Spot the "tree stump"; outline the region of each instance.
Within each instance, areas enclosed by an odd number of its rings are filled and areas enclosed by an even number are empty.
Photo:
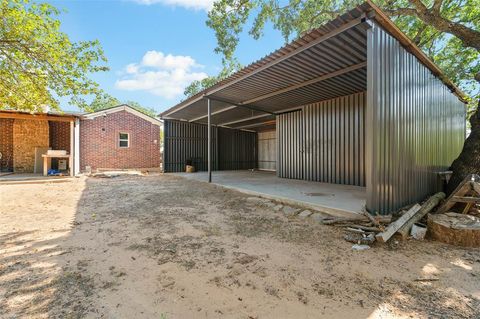
[[[480,247],[480,219],[471,215],[449,212],[442,214],[430,214],[428,217],[428,236],[433,239],[449,244],[458,246],[469,247]]]

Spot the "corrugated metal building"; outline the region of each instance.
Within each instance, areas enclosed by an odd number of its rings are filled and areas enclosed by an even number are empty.
[[[276,170],[278,177],[366,187],[367,209],[385,214],[425,197],[438,189],[437,172],[446,170],[461,150],[465,136],[465,106],[462,92],[442,74],[441,70],[419,49],[371,2],[367,2],[352,10],[243,69],[224,80],[162,113],[161,117],[165,120],[165,168],[166,172],[183,171],[186,160],[196,160],[200,169],[208,170],[208,126],[210,125],[211,170],[258,168]]]

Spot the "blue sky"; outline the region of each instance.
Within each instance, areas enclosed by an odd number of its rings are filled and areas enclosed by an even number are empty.
[[[67,11],[60,16],[62,31],[68,34],[73,41],[99,39],[108,59],[109,72],[92,75],[105,91],[123,101],[130,100],[136,101],[147,107],[151,107],[160,112],[175,104],[183,98],[183,88],[192,80],[218,73],[221,67],[221,57],[213,52],[217,42],[213,31],[206,26],[207,12],[213,0],[72,0],[55,1],[51,0],[47,2]],[[253,40],[246,32],[241,37],[240,45],[237,50],[237,57],[244,66],[283,45],[283,40],[279,33],[268,27],[264,37],[258,41]],[[62,105],[64,110],[72,110],[72,106]]]

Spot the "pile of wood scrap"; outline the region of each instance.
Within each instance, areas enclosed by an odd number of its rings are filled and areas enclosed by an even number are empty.
[[[480,176],[473,174],[466,177],[458,186],[439,208],[436,213],[428,216],[428,231],[431,238],[446,243],[459,246],[470,247],[480,247]]]
[[[364,210],[363,214],[353,217],[332,217],[321,220],[323,224],[336,226],[345,228],[346,233],[344,237],[347,241],[357,244],[367,245],[372,244],[375,240],[375,234],[382,232],[391,221],[391,216],[372,216]]]
[[[439,192],[429,198],[423,205],[415,204],[395,221],[390,224],[383,232],[379,233],[375,236],[378,242],[386,242],[396,234],[398,234],[398,237],[405,240],[409,237],[412,226],[417,223],[425,216],[435,208],[446,196],[444,192]]]
[[[479,215],[480,195],[480,176],[472,174],[466,177],[445,201],[445,194],[441,192],[434,195],[427,200],[423,205],[415,204],[399,218],[393,222],[389,224],[385,230],[375,235],[376,240],[380,242],[386,242],[395,235],[395,238],[405,239],[409,237],[412,227],[427,216],[427,225],[429,237],[446,243],[463,246],[476,247],[480,247],[480,216],[474,216],[475,213]],[[462,214],[449,211],[454,208],[461,210]],[[443,202],[435,213],[431,213],[435,207],[439,205],[443,200]]]
[[[480,177],[476,175],[469,175],[445,201],[446,194],[442,192],[437,193],[429,198],[421,205],[417,203],[401,211],[401,216],[394,220],[391,216],[374,216],[365,211],[361,215],[354,217],[334,217],[322,219],[323,224],[342,227],[346,230],[345,240],[360,245],[369,245],[377,241],[385,244],[392,238],[405,240],[411,236],[414,231],[419,231],[412,235],[416,238],[423,238],[427,230],[427,223],[430,237],[449,243],[465,246],[480,245],[480,216],[461,216],[452,212],[447,212],[455,205],[464,204],[463,215],[480,209],[472,210],[480,205]],[[430,213],[441,203],[442,203],[435,215]]]
[[[322,220],[322,224],[329,225],[333,225],[342,227],[346,227],[357,228],[366,231],[375,232],[379,232],[383,229],[386,224],[390,223],[391,219],[391,216],[372,216],[365,212],[361,215],[350,217],[327,217]]]
[[[382,242],[386,242],[395,235],[402,239],[409,237],[412,226],[417,223],[436,207],[445,197],[444,193],[440,192],[432,196],[422,205],[416,204],[410,207],[396,220],[392,222],[392,216],[374,216],[365,211],[357,217],[347,218],[333,218],[324,220],[323,224],[333,225],[345,228],[346,233],[344,239],[350,242],[363,245],[369,245],[377,241]]]
[[[464,214],[469,213],[471,209],[475,206],[480,205],[480,176],[475,174],[471,174],[464,179],[450,195],[443,204],[437,211],[437,215],[438,214],[446,213],[456,205],[459,206],[464,205],[462,212]]]

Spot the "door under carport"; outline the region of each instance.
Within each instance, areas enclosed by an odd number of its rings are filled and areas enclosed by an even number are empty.
[[[276,171],[276,160],[277,156],[276,143],[276,130],[269,130],[271,131],[259,132],[258,135],[258,170]]]

